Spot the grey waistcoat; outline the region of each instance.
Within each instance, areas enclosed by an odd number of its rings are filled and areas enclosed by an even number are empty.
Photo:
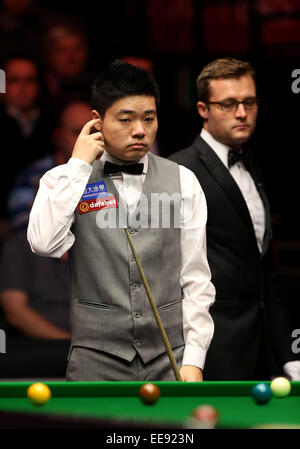
[[[147,175],[143,187],[143,193],[149,201],[142,206],[148,214],[148,227],[139,226],[138,221],[140,217],[136,209],[136,223],[130,227],[130,220],[127,216],[127,207],[122,203],[114,184],[108,176],[104,176],[101,164],[97,161],[87,184],[104,181],[108,192],[116,197],[118,208],[95,210],[80,214],[76,208],[75,221],[72,230],[75,236],[75,242],[70,252],[72,275],[73,301],[72,314],[72,346],[80,346],[101,350],[129,361],[138,353],[145,364],[164,352],[165,348],[135,261],[124,231],[124,226],[118,218],[120,212],[125,213],[128,228],[172,348],[184,345],[182,323],[182,291],[180,285],[181,253],[180,246],[180,228],[171,220],[171,227],[165,228],[162,224],[163,215],[160,207],[155,228],[149,227],[151,206],[150,197],[151,193],[167,193],[176,197],[171,203],[170,217],[173,218],[174,207],[180,208],[181,196],[179,169],[177,164],[148,153],[149,162]],[[116,228],[99,227],[99,223],[109,214],[117,217]]]

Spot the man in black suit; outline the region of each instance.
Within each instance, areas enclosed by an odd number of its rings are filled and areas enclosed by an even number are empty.
[[[295,380],[300,380],[300,362],[292,351],[287,309],[278,289],[276,274],[272,266],[271,225],[269,204],[264,190],[262,177],[257,167],[252,163],[250,154],[243,150],[243,145],[250,137],[255,129],[259,103],[256,95],[255,72],[249,63],[229,58],[215,60],[205,66],[197,79],[198,98],[197,107],[199,114],[203,120],[203,129],[191,146],[172,155],[170,159],[192,170],[198,178],[206,197],[208,208],[207,235],[207,247],[208,259],[212,274],[212,281],[216,289],[216,300],[210,311],[215,324],[215,333],[207,355],[203,378],[207,380],[237,380],[266,379],[275,374],[284,374]],[[281,367],[277,372],[275,366]]]

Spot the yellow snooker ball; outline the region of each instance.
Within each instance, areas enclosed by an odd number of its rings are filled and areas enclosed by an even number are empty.
[[[278,377],[274,379],[273,379],[270,385],[270,387],[274,396],[283,398],[289,395],[291,390],[291,384],[289,380],[283,377]]]
[[[40,382],[37,382],[30,385],[27,390],[27,396],[30,401],[35,405],[42,405],[48,402],[51,397],[51,392],[50,388],[46,385]]]

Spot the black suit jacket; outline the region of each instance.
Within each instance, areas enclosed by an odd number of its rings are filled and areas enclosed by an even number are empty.
[[[208,144],[199,136],[190,147],[172,155],[170,159],[192,170],[197,177],[205,194],[208,208],[207,233],[207,254],[212,276],[212,281],[216,289],[216,301],[210,310],[215,324],[214,338],[208,351],[204,371],[204,379],[209,380],[252,379],[256,369],[262,342],[274,350],[272,354],[281,366],[286,362],[293,359],[288,332],[288,314],[276,284],[277,280],[272,264],[272,257],[270,207],[265,192],[261,175],[259,169],[252,164],[248,169],[261,196],[265,208],[266,230],[261,254],[258,247],[251,218],[247,206],[240,190],[229,171]]]

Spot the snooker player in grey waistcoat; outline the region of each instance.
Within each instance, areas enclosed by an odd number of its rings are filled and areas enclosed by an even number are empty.
[[[33,251],[43,256],[60,257],[69,250],[71,264],[73,297],[72,314],[72,338],[67,373],[67,380],[84,381],[176,380],[153,313],[124,229],[127,228],[140,260],[183,381],[201,381],[207,351],[213,335],[214,325],[208,310],[216,298],[206,255],[206,199],[194,173],[184,167],[148,152],[155,139],[158,125],[157,116],[159,93],[157,85],[145,70],[117,60],[107,66],[95,81],[92,90],[91,120],[83,128],[76,142],[72,156],[67,163],[54,168],[44,175],[30,215],[28,230],[28,239]]]

